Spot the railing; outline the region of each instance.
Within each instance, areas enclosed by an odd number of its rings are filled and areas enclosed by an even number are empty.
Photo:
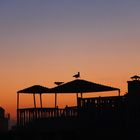
[[[70,117],[77,116],[77,108],[75,107],[67,107],[63,109],[57,108],[31,108],[17,109],[17,125],[20,126],[24,126],[26,124],[38,119],[54,118],[59,117]]]
[[[126,97],[124,96],[114,96],[112,97],[106,97],[88,98],[78,98],[78,106],[74,107],[66,107],[62,109],[60,108],[31,108],[17,109],[17,124],[18,126],[22,126],[35,120],[51,118],[74,117],[80,116],[81,117],[89,117],[93,120],[99,119],[102,118],[112,119],[118,118],[122,116],[124,116],[125,109],[126,107],[125,105],[126,101]]]
[[[95,107],[105,107],[107,105],[113,106],[111,107],[117,106],[121,104],[125,103],[126,100],[124,96],[111,96],[109,97],[101,97],[87,98],[78,98],[78,106],[83,107],[90,105],[94,106]]]
[[[78,98],[78,107],[82,109],[82,110],[79,115],[84,116],[89,116],[94,120],[96,120],[94,121],[104,119],[109,120],[114,120],[112,119],[116,120],[119,119],[123,117],[125,117],[126,104],[126,100],[125,96],[111,96],[113,97],[109,96],[111,97],[104,97],[88,98]]]

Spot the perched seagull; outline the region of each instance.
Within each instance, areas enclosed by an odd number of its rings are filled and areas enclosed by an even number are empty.
[[[73,77],[78,78],[80,77],[80,72],[76,73],[78,74],[73,75]]]
[[[57,85],[60,85],[65,82],[53,82]]]

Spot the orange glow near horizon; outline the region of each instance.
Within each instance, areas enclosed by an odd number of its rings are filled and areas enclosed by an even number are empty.
[[[126,3],[119,0],[107,3],[103,1],[92,1],[86,0],[81,2],[72,0],[68,1],[58,0],[53,1],[23,2],[7,1],[1,2],[0,7],[1,12],[0,13],[1,18],[0,29],[1,30],[0,37],[0,86],[1,84],[0,93],[0,105],[4,108],[6,112],[11,114],[11,119],[16,119],[16,105],[17,91],[33,85],[40,85],[48,87],[55,87],[54,82],[57,81],[67,82],[73,80],[72,75],[80,71],[82,79],[101,84],[119,88],[120,88],[122,96],[127,92],[127,81],[134,75],[140,75],[140,68],[139,64],[140,56],[139,54],[140,50],[140,1],[133,1]],[[60,107],[66,106],[64,104],[75,105],[75,95],[58,95],[58,103]],[[21,95],[21,106],[33,106],[33,98],[28,95]],[[54,95],[43,95],[43,102],[44,106],[54,106]],[[109,92],[103,95],[115,95]],[[39,100],[37,96],[37,101],[39,106]]]
[[[1,98],[6,99],[6,103],[5,100],[1,100],[1,106],[3,106],[5,108],[6,112],[11,114],[11,118],[14,119],[16,119],[16,105],[17,99],[16,101],[17,95],[17,91],[35,84],[38,84],[49,87],[54,87],[55,85],[48,82],[45,83],[49,83],[47,84],[46,85],[38,82],[37,83],[33,82],[33,83],[29,81],[29,83],[26,83],[23,87],[22,84],[25,84],[21,82],[22,83],[11,83],[8,85],[12,84],[10,85],[12,86],[7,88],[3,87],[3,93],[7,93],[7,95],[5,94],[2,95]],[[66,105],[71,106],[71,105],[74,106],[76,105],[76,95],[74,94],[58,94],[57,105],[61,108],[65,107]],[[33,96],[32,94],[20,94],[20,108],[29,107],[34,107]],[[43,106],[46,107],[54,107],[54,94],[43,94],[42,96],[43,102]],[[97,93],[85,93],[84,92],[83,97],[91,97],[108,96],[114,96],[118,95],[118,92],[116,91],[112,92],[108,92],[102,93],[103,92]],[[104,83],[100,82],[100,84],[103,84],[119,88],[120,84],[119,82],[116,81],[113,86],[113,83],[112,85],[110,84],[114,82],[112,81],[111,80],[109,84],[109,79],[107,84],[107,81],[106,84],[104,79]],[[121,83],[123,84],[121,88],[121,95],[125,94],[126,89],[124,88],[124,84],[126,87],[126,83]],[[40,107],[40,104],[39,95],[36,95],[37,108],[38,107]],[[91,79],[93,78],[90,78],[91,81],[94,82],[96,82]],[[87,80],[89,80],[90,79],[81,78]],[[48,79],[46,80],[48,81]],[[67,80],[66,82],[68,82]],[[97,83],[99,83],[98,81]],[[95,80],[95,77],[94,78]]]

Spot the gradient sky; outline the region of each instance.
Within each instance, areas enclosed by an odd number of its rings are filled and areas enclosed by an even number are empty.
[[[135,74],[140,75],[140,62],[139,64],[140,56],[140,0],[0,0],[0,77],[0,106],[4,107],[11,115],[12,119],[15,119],[16,105],[16,92],[21,89],[37,84],[49,87],[55,86],[53,81],[62,81],[66,82],[74,79],[72,75],[79,71],[81,72],[81,78],[87,80],[120,88],[121,90],[121,94],[127,93],[127,80]],[[28,105],[33,103],[28,101],[28,95],[23,101],[23,105]],[[52,100],[52,96],[47,96],[46,103],[49,106]],[[71,103],[72,99],[68,98],[67,102]]]

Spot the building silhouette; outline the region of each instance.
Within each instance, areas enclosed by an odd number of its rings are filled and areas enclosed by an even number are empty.
[[[8,130],[9,124],[9,120],[10,118],[9,113],[6,117],[5,112],[5,111],[1,106],[0,109],[0,133],[3,132],[7,132]]]
[[[21,90],[17,92],[17,129],[21,131],[30,132],[47,132],[66,131],[70,132],[71,131],[80,132],[92,131],[97,134],[109,131],[111,135],[118,133],[118,135],[126,132],[129,133],[135,132],[140,129],[140,77],[135,75],[136,76],[131,77],[131,81],[127,81],[128,87],[128,91],[125,95],[120,95],[120,89],[95,83],[79,79],[65,83],[51,89],[38,86],[34,86]],[[52,93],[56,94],[63,93],[76,93],[77,101],[77,106],[67,106],[64,108],[59,108],[56,104],[56,100],[54,108],[43,107],[41,95],[44,94],[52,94]],[[24,93],[28,93],[33,94],[34,104],[34,108],[19,108],[19,95]],[[85,98],[81,95],[87,92],[101,92],[104,91],[116,91],[119,93],[115,96],[95,97]],[[35,95],[40,93],[40,107],[36,107]]]
[[[126,108],[127,114],[127,121],[128,125],[134,128],[139,128],[140,126],[140,77],[135,75],[136,76],[131,77],[132,80],[127,82],[128,84],[128,92],[126,96],[127,96],[127,110]]]

